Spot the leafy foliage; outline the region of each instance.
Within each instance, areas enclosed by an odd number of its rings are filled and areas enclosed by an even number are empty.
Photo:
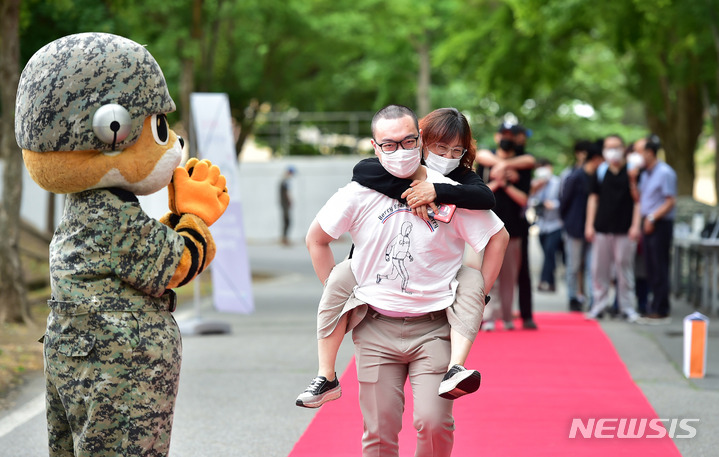
[[[165,72],[172,95],[178,95],[187,59],[192,60],[194,90],[228,92],[233,112],[244,128],[251,129],[258,110],[340,111],[373,111],[390,102],[417,107],[418,75],[424,49],[429,53],[431,107],[455,106],[470,116],[479,144],[491,145],[494,128],[504,119],[519,120],[534,130],[531,148],[537,154],[565,160],[575,138],[592,139],[617,132],[632,140],[652,129],[667,138],[668,156],[691,155],[700,131],[702,102],[716,110],[719,88],[717,77],[719,47],[711,32],[718,29],[716,0],[635,0],[599,2],[588,0],[361,0],[166,0],[158,3],[139,0],[26,0],[22,18],[22,57],[24,62],[40,46],[60,36],[85,30],[115,32],[147,45]]]

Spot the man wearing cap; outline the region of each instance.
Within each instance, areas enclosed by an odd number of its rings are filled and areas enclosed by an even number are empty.
[[[522,239],[521,251],[522,257],[518,279],[518,301],[520,313],[523,323],[523,328],[528,329],[537,329],[536,325],[533,319],[533,307],[532,288],[529,265],[529,238],[527,236]],[[528,138],[532,136],[532,131],[519,124],[512,125],[512,132],[514,136],[516,155],[521,156],[530,157],[534,160],[533,156],[525,150],[526,142]]]
[[[486,182],[495,181],[495,183],[509,183],[510,187],[499,190],[502,194],[509,195],[505,192],[508,188],[510,195],[517,185],[521,187],[526,179],[527,184],[531,182],[531,171],[537,162],[531,154],[524,153],[524,145],[530,132],[521,125],[505,122],[500,125],[494,137],[498,147],[496,151],[484,149],[478,151],[475,161],[478,165],[478,174],[484,177]],[[517,219],[513,236],[520,240],[519,249],[520,259],[517,264],[519,270],[511,275],[519,286],[519,298],[520,312],[523,322],[523,329],[537,329],[532,315],[531,284],[529,277],[528,262],[528,227],[524,213],[529,186],[524,190],[524,198],[517,194],[506,203],[513,207],[518,204],[521,214]],[[484,330],[493,328],[489,321]],[[510,211],[510,217],[514,217],[514,211]],[[518,139],[522,144],[517,144]],[[501,206],[498,201],[497,207]]]
[[[508,150],[512,149],[516,153],[513,157],[502,160],[498,158],[494,151],[487,149],[478,150],[475,161],[479,167],[487,168],[491,168],[490,179],[496,179],[509,170],[518,170],[533,169],[536,162],[534,157],[528,154],[523,154],[523,146],[526,142],[526,129],[521,127],[522,132],[517,129],[518,125],[504,122],[499,127],[493,138],[499,149]],[[520,147],[521,153],[516,150],[517,143],[516,138],[516,133],[521,133],[524,132],[524,141]],[[517,178],[514,173],[510,172],[509,177]]]
[[[673,223],[675,215],[675,203],[677,192],[677,179],[675,171],[668,164],[657,159],[657,153],[662,146],[657,135],[652,135],[635,143],[635,150],[643,155],[645,163],[645,169],[639,177],[639,198],[644,251],[647,270],[647,276],[652,294],[652,298],[647,307],[647,315],[639,322],[660,323],[667,322],[670,310],[669,297],[669,260],[673,231]]]

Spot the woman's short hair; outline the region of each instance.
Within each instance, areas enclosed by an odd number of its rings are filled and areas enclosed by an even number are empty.
[[[459,167],[464,169],[471,170],[474,162],[476,151],[476,143],[473,137],[469,123],[466,118],[460,111],[455,108],[440,108],[431,112],[419,120],[419,127],[422,132],[422,137],[423,147],[427,147],[435,143],[440,142],[448,144],[457,139],[461,142],[466,151],[460,161]]]

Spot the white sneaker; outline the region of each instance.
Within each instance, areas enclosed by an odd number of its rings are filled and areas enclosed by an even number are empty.
[[[493,321],[487,321],[482,323],[481,328],[482,331],[494,331],[495,329],[495,322]]]
[[[329,401],[335,400],[341,397],[341,387],[336,372],[334,381],[328,381],[326,377],[322,376],[318,376],[313,379],[307,389],[298,396],[296,400],[296,405],[301,407],[312,408],[317,408]]]
[[[454,365],[445,375],[440,384],[438,392],[439,396],[446,399],[452,400],[464,395],[474,392],[479,388],[481,381],[481,374],[476,370],[466,370],[462,365]]]
[[[667,316],[668,317],[661,317],[647,316],[639,318],[636,322],[643,325],[663,325],[671,323],[671,317]]]

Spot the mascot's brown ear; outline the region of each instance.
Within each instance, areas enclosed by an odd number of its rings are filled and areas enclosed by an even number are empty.
[[[129,112],[123,107],[117,104],[107,104],[100,107],[93,116],[92,123],[92,127],[96,137],[101,141],[112,146],[112,151],[115,151],[117,144],[125,140],[131,131],[132,125],[132,120]]]

